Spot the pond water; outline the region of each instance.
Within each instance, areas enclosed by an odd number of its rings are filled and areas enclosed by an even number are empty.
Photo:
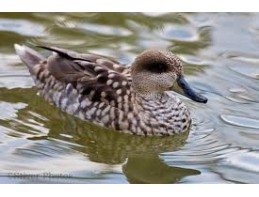
[[[259,15],[254,13],[0,13],[0,174],[0,183],[259,183]],[[80,120],[59,110],[39,97],[27,69],[21,62],[12,48],[14,43],[33,45],[41,44],[54,45],[82,52],[94,53],[117,59],[123,63],[132,62],[137,54],[145,49],[153,47],[168,48],[179,56],[183,61],[186,78],[195,89],[208,97],[209,101],[206,105],[192,102],[186,98],[181,97],[191,111],[194,122],[189,135],[170,137],[140,137],[117,133]],[[46,56],[49,52],[42,51]]]

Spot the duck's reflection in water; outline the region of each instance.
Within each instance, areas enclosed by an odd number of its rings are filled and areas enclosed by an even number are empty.
[[[200,171],[197,170],[178,167],[173,166],[169,166],[162,161],[157,154],[148,154],[150,155],[136,156],[130,156],[127,161],[127,162],[123,167],[123,171],[127,178],[130,183],[151,183],[155,184],[156,183],[160,184],[165,183],[175,183],[187,176],[194,175],[199,175]]]
[[[126,176],[128,181],[131,183],[174,183],[187,176],[200,174],[200,171],[192,169],[182,168],[168,165],[159,158],[159,153],[177,150],[184,145],[188,135],[188,133],[181,135],[169,137],[143,137],[124,134],[98,127],[92,124],[87,124],[84,122],[63,114],[58,117],[63,119],[62,124],[58,124],[55,129],[51,129],[48,136],[58,138],[60,138],[60,133],[66,134],[72,136],[71,141],[82,146],[74,148],[79,151],[88,155],[89,159],[95,162],[109,164],[123,164],[123,172]],[[49,122],[54,124],[55,120]],[[49,127],[51,128],[55,127],[54,125]]]

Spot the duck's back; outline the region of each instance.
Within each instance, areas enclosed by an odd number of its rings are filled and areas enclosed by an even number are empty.
[[[53,47],[41,47],[52,51],[55,53],[46,59],[35,51],[25,46],[16,45],[15,47],[18,55],[27,66],[39,90],[39,92],[47,101],[52,103],[64,111],[77,116],[84,120],[88,120],[105,126],[109,126],[119,130],[129,129],[119,123],[124,119],[123,115],[128,113],[131,109],[131,105],[129,101],[131,96],[130,91],[131,80],[129,68],[121,65],[117,62],[113,61],[97,56],[84,54],[80,54],[75,52]]]

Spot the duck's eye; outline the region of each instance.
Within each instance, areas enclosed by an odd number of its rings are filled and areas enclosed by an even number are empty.
[[[151,63],[153,64],[149,64],[147,67],[147,68],[150,72],[159,73],[163,73],[168,71],[168,66],[166,64],[162,63]]]

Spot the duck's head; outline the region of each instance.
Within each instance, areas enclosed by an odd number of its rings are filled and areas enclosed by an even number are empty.
[[[203,103],[207,103],[207,98],[195,92],[188,84],[185,80],[183,74],[183,67],[181,61],[177,56],[172,53],[168,51],[154,50],[147,50],[137,56],[135,60],[132,65],[132,81],[134,90],[143,95],[147,94],[159,94],[171,90],[181,94],[195,101]]]

